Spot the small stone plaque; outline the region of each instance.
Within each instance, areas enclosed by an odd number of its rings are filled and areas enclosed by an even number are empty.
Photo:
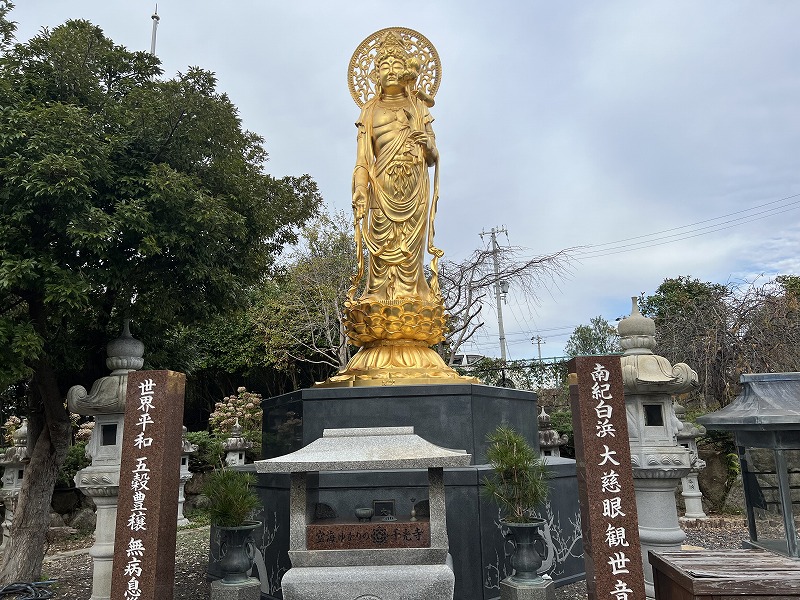
[[[394,548],[430,548],[430,523],[426,519],[412,522],[395,521],[391,522],[377,521],[361,523],[335,521],[327,523],[313,523],[307,526],[307,550],[338,550],[361,549]]]
[[[577,375],[577,385],[570,385],[570,392],[576,456],[577,478],[583,538],[588,599],[640,600],[645,598],[644,576],[638,529],[638,523],[620,356],[578,356],[568,363],[569,372]]]
[[[182,448],[182,431],[185,378],[183,373],[162,370],[129,372],[126,392],[124,425],[111,592],[111,600],[169,600],[173,599],[179,477]]]

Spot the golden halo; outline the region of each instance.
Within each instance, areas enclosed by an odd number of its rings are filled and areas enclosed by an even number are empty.
[[[441,68],[438,54],[435,48],[425,36],[411,29],[402,27],[390,27],[378,31],[370,35],[357,47],[350,60],[348,72],[348,86],[352,96],[357,105],[361,107],[375,95],[375,86],[369,76],[373,69],[378,45],[381,39],[390,30],[402,40],[410,54],[417,57],[420,65],[420,73],[417,83],[417,88],[433,99],[438,90],[441,78]]]

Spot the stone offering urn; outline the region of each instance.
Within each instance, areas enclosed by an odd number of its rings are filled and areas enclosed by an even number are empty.
[[[546,520],[537,518],[528,523],[512,523],[504,521],[502,523],[507,529],[506,537],[515,544],[515,550],[511,557],[511,564],[514,569],[514,574],[508,578],[511,582],[524,584],[533,583],[541,583],[544,579],[537,573],[543,563],[543,557],[546,561],[549,547],[542,534],[543,529],[546,525]],[[542,549],[542,554],[537,547],[537,542]]]
[[[220,535],[220,547],[222,558],[219,563],[220,568],[223,574],[222,583],[227,584],[235,584],[247,582],[253,565],[256,550],[252,535],[255,529],[261,527],[261,522],[253,521],[237,527],[219,527]]]

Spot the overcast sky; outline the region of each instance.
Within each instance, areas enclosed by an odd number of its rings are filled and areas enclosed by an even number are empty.
[[[308,173],[315,178],[329,207],[349,210],[358,110],[347,89],[347,64],[358,43],[375,31],[392,25],[413,28],[426,36],[438,50],[444,72],[433,112],[441,165],[441,195],[436,225],[437,243],[451,260],[461,260],[482,243],[480,232],[505,227],[500,243],[524,247],[530,256],[569,247],[601,245],[574,264],[569,277],[543,290],[537,306],[511,295],[503,309],[511,359],[537,356],[530,337],[542,335],[542,356],[559,356],[572,328],[599,314],[611,321],[630,311],[630,296],[653,292],[665,278],[686,275],[721,283],[777,274],[800,274],[800,34],[800,1],[708,0],[570,2],[498,1],[249,1],[160,0],[157,51],[168,77],[195,65],[216,72],[220,87],[238,107],[245,127],[264,136],[270,159],[266,169],[275,176]],[[116,42],[132,50],[149,50],[154,3],[137,0],[17,0],[18,41],[27,40],[43,26],[55,26],[72,17],[90,20]],[[485,330],[466,351],[499,356],[494,306],[485,306]]]

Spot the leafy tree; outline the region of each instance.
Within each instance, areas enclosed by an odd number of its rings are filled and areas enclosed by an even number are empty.
[[[776,283],[780,285],[786,295],[794,298],[794,300],[800,301],[800,276],[792,275],[780,275],[775,278]]]
[[[122,315],[136,318],[138,337],[157,342],[175,325],[190,324],[241,303],[245,290],[265,274],[283,245],[296,239],[296,227],[312,214],[320,200],[310,177],[274,179],[262,171],[266,155],[260,136],[242,129],[237,110],[226,95],[217,91],[214,74],[194,67],[172,79],[162,80],[158,59],[146,53],[126,51],[86,21],[71,21],[40,33],[25,44],[9,45],[8,2],[0,8],[0,180],[0,389],[26,378],[32,456],[0,574],[2,582],[38,579],[46,540],[50,495],[70,444],[71,426],[62,400],[70,384],[86,380],[101,358],[106,341],[117,332]],[[173,366],[152,361],[149,367]]]
[[[562,395],[559,388],[566,386],[567,378],[567,369],[566,362],[542,362],[534,360],[524,360],[504,361],[494,358],[483,358],[468,368],[458,368],[460,373],[476,377],[488,385],[538,391],[549,390],[548,396],[552,398],[552,390],[556,390],[558,395]]]
[[[565,345],[565,354],[570,357],[585,355],[610,354],[620,352],[619,337],[615,328],[602,316],[598,316],[591,319],[589,325],[580,325],[576,327]]]
[[[303,229],[301,244],[289,255],[284,268],[284,276],[276,293],[259,306],[258,329],[277,361],[286,363],[296,361],[318,365],[323,378],[346,366],[354,349],[349,345],[345,332],[343,318],[344,303],[352,274],[356,271],[356,252],[352,227],[343,212],[333,214],[321,213]]]

